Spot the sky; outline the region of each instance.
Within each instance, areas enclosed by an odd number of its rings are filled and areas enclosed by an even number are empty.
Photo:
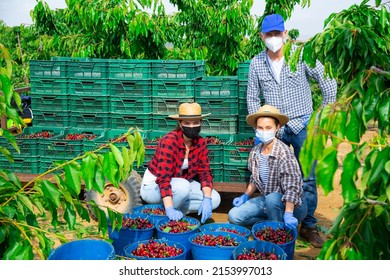
[[[300,31],[300,35],[299,39],[305,40],[322,31],[324,21],[332,12],[339,12],[355,4],[359,4],[364,0],[311,0],[311,4],[309,8],[301,8],[300,6],[296,6],[291,17],[285,24],[286,30],[297,29]],[[0,19],[4,21],[7,26],[16,26],[22,24],[31,24],[32,20],[30,16],[30,12],[36,4],[36,0],[0,0]],[[252,9],[252,14],[258,16],[262,14],[264,10],[265,4],[265,0],[255,0]],[[51,9],[62,8],[66,7],[65,0],[47,0],[45,1]],[[166,5],[166,12],[170,13],[177,11],[167,0],[162,0],[167,3]],[[374,0],[370,0],[368,4],[374,5],[375,1]]]

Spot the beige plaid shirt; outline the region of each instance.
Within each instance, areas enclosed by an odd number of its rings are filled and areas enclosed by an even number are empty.
[[[298,162],[289,147],[279,140],[275,139],[271,152],[268,158],[269,171],[267,184],[265,187],[260,179],[260,154],[264,144],[260,144],[256,146],[251,150],[248,161],[248,168],[251,172],[250,183],[254,184],[262,195],[266,195],[270,193],[277,192],[283,194],[282,201],[286,202],[291,202],[295,205],[300,205],[302,202],[303,183],[302,176]]]

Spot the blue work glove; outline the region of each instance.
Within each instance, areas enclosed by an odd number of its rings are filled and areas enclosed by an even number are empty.
[[[233,201],[233,206],[238,207],[246,202],[249,198],[249,196],[248,195],[244,193],[244,194],[239,197],[234,198]]]
[[[198,215],[202,214],[201,221],[201,223],[203,223],[208,219],[211,217],[212,213],[212,201],[211,197],[204,197],[200,207],[198,211]]]
[[[286,226],[290,229],[296,228],[298,225],[298,220],[294,217],[292,212],[285,212],[283,218],[284,218],[284,222]]]
[[[175,221],[179,220],[183,217],[183,213],[180,211],[176,209],[172,206],[171,206],[167,208],[166,209],[166,213],[167,217],[171,220],[175,220]]]

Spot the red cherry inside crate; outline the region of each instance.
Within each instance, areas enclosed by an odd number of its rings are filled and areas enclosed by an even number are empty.
[[[271,242],[277,244],[284,244],[289,242],[293,240],[294,239],[293,235],[291,231],[286,229],[287,228],[277,228],[275,229],[271,227],[263,227],[265,228],[256,231],[255,234],[256,238],[260,240]]]
[[[41,131],[43,132],[38,132],[30,134],[22,135],[19,137],[24,138],[30,139],[43,138],[49,138],[53,137],[53,133],[46,131]]]
[[[273,252],[257,252],[255,248],[252,248],[248,251],[237,255],[236,259],[239,260],[279,260],[279,257]]]
[[[183,253],[183,250],[174,246],[171,246],[164,242],[160,242],[154,241],[153,239],[146,243],[142,243],[137,246],[137,248],[132,251],[133,256],[138,256],[150,258],[168,258],[172,257],[177,256]]]
[[[87,140],[92,140],[96,138],[96,135],[92,134],[82,133],[69,133],[71,134],[67,134],[65,137],[66,140],[71,140],[73,141],[86,139]]]
[[[160,230],[164,232],[171,233],[181,233],[190,231],[196,228],[197,226],[196,224],[192,224],[186,220],[184,218],[183,220],[175,221],[173,220],[166,223],[160,226]]]
[[[133,229],[140,229],[140,230],[144,229],[148,229],[153,227],[153,224],[147,219],[139,217],[135,217],[137,218],[124,218],[122,221],[122,228]]]
[[[209,234],[203,234],[195,237],[193,240],[194,243],[205,246],[238,246],[239,242],[234,238],[230,237],[229,235],[225,236],[216,234],[217,235]]]

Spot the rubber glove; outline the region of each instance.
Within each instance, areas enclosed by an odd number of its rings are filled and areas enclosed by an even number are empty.
[[[249,196],[248,195],[244,193],[244,194],[239,197],[234,198],[233,201],[233,206],[238,207],[246,202],[249,198]]]
[[[167,217],[171,220],[175,220],[175,221],[179,220],[183,217],[183,213],[180,211],[176,209],[172,206],[171,206],[167,208],[166,209],[166,213]]]
[[[296,228],[298,225],[298,220],[294,217],[292,212],[285,212],[283,218],[284,218],[284,222],[286,226],[290,229]]]
[[[198,211],[198,215],[202,214],[201,221],[201,223],[203,223],[208,219],[211,217],[212,213],[212,201],[211,197],[204,197],[200,207]]]

